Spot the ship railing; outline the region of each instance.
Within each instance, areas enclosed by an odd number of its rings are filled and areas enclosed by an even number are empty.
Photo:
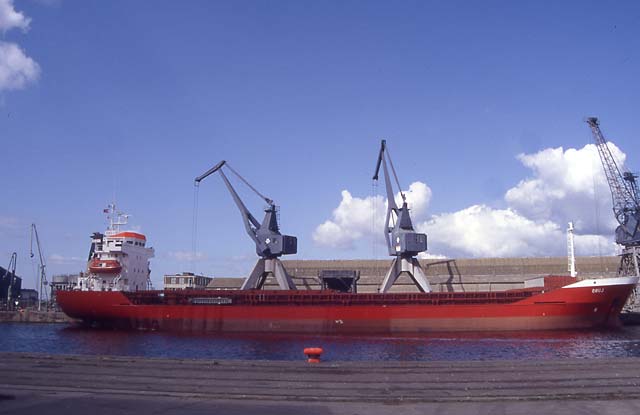
[[[531,296],[538,291],[528,289],[488,292],[457,292],[425,293],[368,293],[355,294],[330,291],[227,291],[223,292],[217,291],[209,292],[186,290],[142,292],[130,293],[126,294],[134,304],[199,305],[209,304],[214,305],[306,305],[364,305],[417,304],[428,305],[463,304],[511,303]],[[193,298],[199,299],[194,303]],[[208,302],[207,298],[213,299]]]

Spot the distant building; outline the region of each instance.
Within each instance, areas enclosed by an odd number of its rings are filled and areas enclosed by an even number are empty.
[[[209,283],[214,279],[212,278],[188,272],[183,272],[182,274],[168,275],[164,275],[164,288],[167,290],[198,289],[205,289]]]
[[[15,301],[19,301],[21,286],[21,278],[9,272],[1,266],[0,268],[0,309],[11,309],[15,308]]]
[[[54,275],[50,284],[51,290],[50,297],[53,303],[54,301],[55,303],[56,293],[59,290],[71,290],[75,289],[78,285],[78,278],[84,276],[82,272],[79,274],[74,274]]]
[[[37,290],[33,289],[22,289],[20,296],[19,307],[23,308],[38,307],[38,294]]]

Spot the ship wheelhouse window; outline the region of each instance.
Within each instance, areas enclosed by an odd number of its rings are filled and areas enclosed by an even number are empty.
[[[127,240],[129,241],[126,241],[127,244],[133,244],[133,241]]]

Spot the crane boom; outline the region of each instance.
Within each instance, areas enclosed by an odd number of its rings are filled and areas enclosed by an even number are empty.
[[[622,214],[629,211],[638,210],[638,201],[631,182],[629,179],[632,174],[628,172],[621,173],[621,172],[607,144],[607,142],[600,128],[598,119],[594,117],[589,117],[586,121],[590,126],[609,186],[612,194],[613,209],[617,219]]]
[[[418,261],[415,257],[418,253],[427,251],[427,235],[415,232],[410,215],[406,197],[401,187],[386,144],[386,140],[382,140],[374,174],[372,180],[378,180],[379,172],[381,165],[383,170],[387,197],[387,208],[384,233],[389,255],[395,258],[379,289],[380,292],[387,292],[402,273],[408,273],[421,292],[430,292],[430,286]],[[402,198],[402,207],[398,208],[395,199],[392,182],[390,176],[387,160]]]
[[[223,160],[195,179],[195,185],[198,186],[200,182],[212,174],[218,172],[240,212],[246,232],[254,242],[256,247],[256,252],[260,259],[254,270],[242,286],[242,289],[261,288],[265,281],[268,274],[274,274],[281,289],[295,289],[295,285],[278,259],[281,255],[293,254],[297,253],[297,240],[295,236],[284,235],[280,234],[277,216],[277,209],[272,199],[263,195],[258,191],[226,162]],[[262,224],[258,221],[253,214],[249,211],[224,172],[223,167],[227,168],[254,192],[268,204]]]
[[[426,250],[426,235],[416,233],[413,227],[405,195],[399,185],[400,184],[388,153],[388,149],[386,145],[386,140],[382,140],[373,180],[378,180],[380,166],[382,166],[384,175],[387,198],[387,206],[385,236],[390,256],[395,256],[402,254],[406,254],[415,255]],[[392,184],[387,165],[387,159],[392,167],[392,172],[399,189],[403,202],[402,207],[398,208],[396,203]]]
[[[244,227],[247,233],[253,241],[257,244],[259,243],[256,234],[257,230],[260,226],[260,224],[247,208],[224,173],[221,169],[225,164],[227,162],[222,161],[202,175],[195,179],[195,183],[199,184],[201,180],[214,173],[219,171],[219,173],[222,178],[236,205],[240,211]]]
[[[30,257],[33,258],[34,256],[33,247],[35,241],[39,258],[39,273],[38,277],[39,283],[39,288],[38,309],[40,312],[41,308],[42,300],[47,291],[43,288],[48,284],[46,276],[46,266],[40,243],[37,229],[35,223],[32,223],[31,228],[31,242]]]
[[[622,172],[615,160],[604,136],[600,128],[598,119],[595,117],[589,117],[585,119],[591,130],[611,193],[614,215],[620,226],[616,230],[616,242],[624,246],[635,246],[640,245],[640,235],[638,231],[638,226],[640,222],[640,203],[638,197],[638,189],[636,181],[637,176],[627,171]]]
[[[3,279],[8,281],[6,305],[9,309],[13,309],[14,304],[13,303],[14,299],[12,297],[16,277],[15,273],[16,271],[17,257],[17,253],[13,252],[10,258],[10,262],[6,269],[4,274]]]

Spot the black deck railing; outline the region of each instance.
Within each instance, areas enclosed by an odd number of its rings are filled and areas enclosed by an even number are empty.
[[[223,305],[227,306],[234,305],[260,306],[267,305],[324,306],[333,305],[337,306],[392,305],[419,305],[472,304],[496,304],[513,303],[540,293],[540,290],[524,289],[499,292],[449,292],[427,293],[387,293],[383,294],[371,293],[356,294],[327,291],[259,291],[255,290],[247,291],[234,290],[224,291],[197,290],[152,291],[125,293],[132,303],[138,305]]]

